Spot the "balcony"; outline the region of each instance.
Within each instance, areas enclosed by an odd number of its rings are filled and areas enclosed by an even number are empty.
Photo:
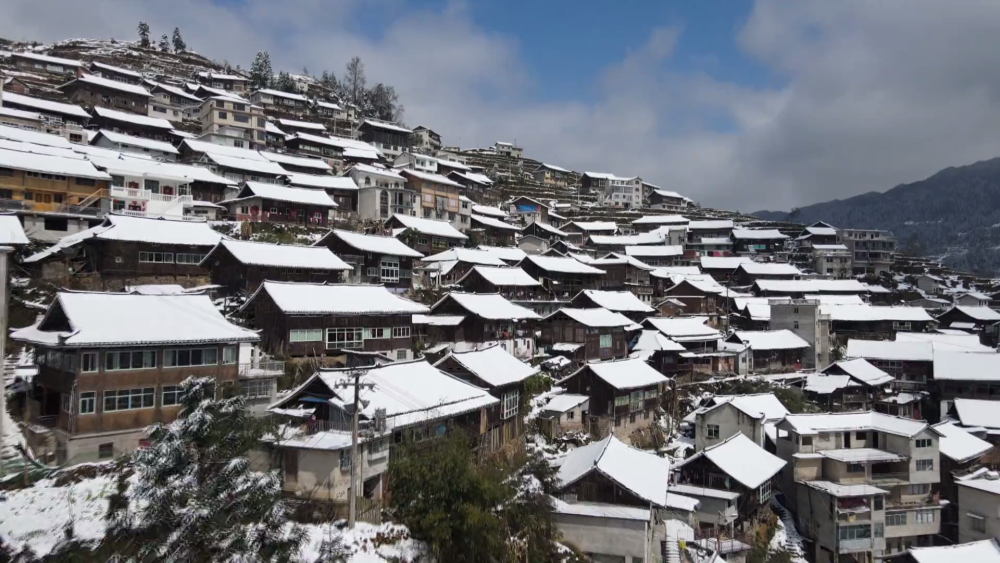
[[[285,361],[266,360],[250,363],[240,364],[239,369],[239,379],[248,379],[264,377],[279,377],[285,374]]]
[[[856,539],[847,539],[838,541],[838,551],[841,553],[850,553],[871,551],[873,548],[873,542],[872,538],[860,538]]]
[[[876,485],[896,485],[909,484],[910,476],[909,472],[886,472],[884,473],[872,473],[866,480],[868,483]]]

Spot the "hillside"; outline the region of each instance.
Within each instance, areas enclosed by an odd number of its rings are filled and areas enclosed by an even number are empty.
[[[842,228],[874,228],[890,230],[896,235],[901,249],[939,258],[948,266],[985,275],[997,275],[1000,271],[1000,157],[960,167],[949,167],[921,181],[897,186],[885,192],[870,192],[842,200],[829,201],[800,208],[792,212],[760,211],[752,215],[770,221],[789,220],[807,224],[821,220]]]

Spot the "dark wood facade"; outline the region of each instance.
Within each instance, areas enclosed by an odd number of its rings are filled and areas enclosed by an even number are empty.
[[[633,424],[638,420],[652,420],[652,414],[660,405],[661,384],[654,384],[643,387],[626,389],[618,389],[597,375],[596,376],[589,367],[585,366],[559,383],[566,388],[567,393],[581,394],[589,397],[589,416],[612,421],[614,427]],[[632,398],[637,394],[642,398],[633,402]]]
[[[553,298],[551,292],[542,286],[525,286],[519,285],[507,286],[494,284],[484,277],[474,268],[462,279],[460,284],[463,291],[471,293],[497,293],[512,301],[549,301]]]
[[[544,287],[560,298],[568,299],[580,291],[586,289],[598,289],[602,288],[601,279],[605,274],[577,273],[568,273],[546,270],[528,259],[520,261],[519,266],[529,275],[542,283]]]
[[[149,96],[125,91],[79,80],[75,80],[60,87],[63,92],[71,102],[90,108],[101,107],[123,111],[144,116],[148,115],[148,108]]]
[[[78,250],[76,255],[70,258],[70,262],[80,271],[95,272],[107,277],[155,276],[176,277],[204,276],[208,274],[208,270],[198,265],[213,247],[169,244],[159,244],[91,238],[77,245]]]
[[[341,282],[344,275],[344,271],[307,268],[292,268],[246,264],[237,259],[224,245],[219,245],[208,257],[206,267],[210,273],[211,283],[223,286],[227,294],[240,294],[251,295],[265,280],[289,282],[328,283],[332,284]]]
[[[541,335],[540,346],[550,346],[561,343],[571,343],[580,344],[584,346],[577,350],[574,359],[578,361],[592,361],[626,357],[628,353],[628,344],[624,327],[589,327],[575,320],[563,313],[558,312],[540,321]],[[610,337],[610,346],[601,347],[602,336],[606,344]]]
[[[413,257],[407,256],[397,256],[359,250],[330,233],[315,244],[327,247],[345,262],[351,265],[355,269],[347,274],[357,283],[372,284],[380,284],[386,287],[401,290],[410,288],[412,284]],[[398,264],[399,276],[395,278],[388,276],[382,276],[382,268],[383,262]]]
[[[453,358],[449,356],[439,363],[435,367],[457,378],[476,386],[487,390],[494,397],[500,400],[499,404],[486,409],[487,429],[488,434],[500,434],[495,440],[490,440],[493,444],[506,442],[521,437],[524,433],[524,415],[530,407],[523,381],[500,386],[494,386],[474,374]],[[516,415],[504,419],[502,410],[504,396],[512,392],[518,393],[518,408]]]

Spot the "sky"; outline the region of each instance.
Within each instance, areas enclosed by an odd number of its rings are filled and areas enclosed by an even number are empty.
[[[785,209],[884,189],[925,178],[943,168],[1000,156],[1000,72],[991,47],[1000,33],[1000,3],[995,0],[729,0],[709,3],[677,0],[602,2],[595,1],[457,0],[168,0],[4,0],[0,37],[48,42],[74,37],[134,39],[137,21],[147,20],[155,38],[179,26],[190,48],[214,59],[248,67],[257,50],[269,51],[276,70],[342,73],[346,61],[357,54],[363,60],[369,83],[382,82],[395,87],[405,108],[404,120],[409,126],[424,125],[442,134],[445,144],[466,148],[516,140],[530,158],[577,170],[641,176],[646,181],[687,195],[703,205],[748,212],[764,209]]]

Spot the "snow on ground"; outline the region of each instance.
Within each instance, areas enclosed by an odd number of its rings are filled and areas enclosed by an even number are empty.
[[[772,510],[780,517],[777,523],[777,528],[769,546],[769,551],[772,553],[784,550],[790,553],[792,563],[806,563],[804,556],[803,540],[796,530],[791,514],[772,496],[771,501]]]
[[[28,547],[38,556],[49,554],[64,537],[64,529],[72,523],[75,536],[82,540],[99,540],[106,531],[105,517],[109,498],[115,491],[115,480],[110,477],[97,477],[59,488],[54,479],[43,480],[28,488],[0,493],[0,542],[10,546],[16,552]],[[347,563],[387,563],[391,561],[413,561],[420,555],[423,544],[411,538],[406,527],[390,523],[375,525],[359,522],[355,530],[347,530],[343,521],[331,523],[304,525],[308,536],[300,551],[302,561],[317,561],[322,543],[339,537],[343,546],[350,555]]]

